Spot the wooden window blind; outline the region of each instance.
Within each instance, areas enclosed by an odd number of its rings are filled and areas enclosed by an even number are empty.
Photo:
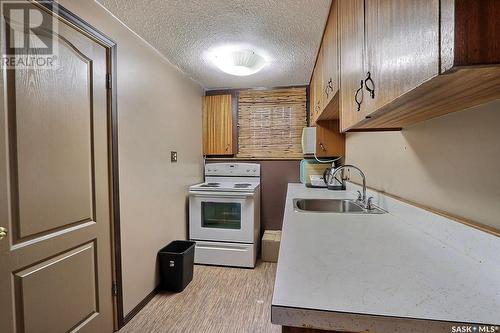
[[[239,92],[238,107],[238,157],[249,158],[299,158],[303,156],[301,144],[302,130],[306,125],[306,88],[290,88],[288,89],[280,89],[260,91],[256,90],[248,90]]]

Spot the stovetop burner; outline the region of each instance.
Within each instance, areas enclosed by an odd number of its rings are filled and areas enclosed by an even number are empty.
[[[236,183],[238,184],[234,184],[234,188],[250,188],[248,187],[252,186],[252,184],[246,183]]]
[[[200,185],[200,187],[209,187],[213,188],[220,187],[220,183],[208,183]]]

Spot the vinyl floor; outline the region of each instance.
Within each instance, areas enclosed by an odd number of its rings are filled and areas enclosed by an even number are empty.
[[[124,327],[118,332],[123,333],[203,333],[264,333],[281,332],[281,326],[273,325],[270,321],[272,293],[276,268],[276,263],[258,262],[256,269],[246,269],[223,267],[195,265],[193,280],[183,292],[177,293],[160,292]]]

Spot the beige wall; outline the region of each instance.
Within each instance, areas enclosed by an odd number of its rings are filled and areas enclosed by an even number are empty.
[[[156,265],[156,254],[159,248],[174,239],[186,239],[186,195],[188,185],[202,180],[201,99],[203,92],[200,86],[184,75],[153,49],[92,0],[60,0],[61,4],[114,40],[118,46],[118,90],[120,187],[123,285],[124,291],[124,309],[125,315],[157,286]],[[179,162],[175,165],[170,163],[170,150],[178,151]]]
[[[398,132],[348,133],[346,145],[346,161],[359,166],[366,174],[368,185],[406,199],[490,226],[500,230],[500,100],[486,105],[459,112],[424,122]]]

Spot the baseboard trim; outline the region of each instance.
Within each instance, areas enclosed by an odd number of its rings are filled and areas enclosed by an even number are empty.
[[[160,286],[158,285],[142,300],[124,317],[122,321],[122,326],[121,324],[120,329],[125,326],[128,322],[140,312],[152,299],[160,290]]]

